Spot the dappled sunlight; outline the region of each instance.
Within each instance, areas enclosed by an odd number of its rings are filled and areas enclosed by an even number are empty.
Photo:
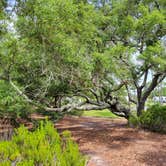
[[[72,117],[66,117],[55,125],[60,133],[65,130],[68,130],[72,132],[72,136],[75,141],[79,144],[80,150],[91,158],[89,162],[89,166],[104,166],[98,163],[106,162],[106,166],[113,166],[122,165],[126,162],[125,166],[137,165],[141,166],[148,165],[160,166],[164,163],[166,154],[166,149],[164,148],[166,144],[166,135],[163,135],[138,129],[128,128],[126,119],[118,119],[100,118],[82,117],[78,118]],[[154,154],[161,149],[162,147],[162,156],[158,157],[159,154],[155,156]],[[99,158],[103,160],[99,162]],[[146,161],[146,156],[149,161]],[[96,155],[96,160],[94,159]]]

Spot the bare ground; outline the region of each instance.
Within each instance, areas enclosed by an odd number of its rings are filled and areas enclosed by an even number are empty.
[[[58,131],[69,130],[72,132],[73,139],[78,143],[81,151],[89,157],[88,166],[166,166],[166,135],[135,129],[127,127],[127,122],[123,119],[96,118],[79,117],[65,117],[64,119],[54,125],[60,130]]]

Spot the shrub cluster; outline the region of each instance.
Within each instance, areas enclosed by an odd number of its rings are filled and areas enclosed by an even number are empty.
[[[158,104],[156,105],[151,106],[148,110],[143,112],[141,116],[139,118],[140,124],[142,128],[145,128],[150,130],[153,131],[166,133],[166,106],[162,106]]]
[[[22,166],[84,166],[85,164],[85,157],[80,154],[77,144],[72,141],[71,138],[70,133],[66,131],[62,133],[62,134],[61,138],[60,136],[54,128],[53,124],[49,122],[46,122],[46,124],[41,123],[39,127],[33,132],[28,131],[26,128],[22,126],[18,129],[17,129],[15,134],[10,141],[1,141],[0,144],[0,165],[3,166],[9,166],[13,165]]]
[[[150,107],[145,111],[143,111],[142,115],[139,117],[132,115],[130,116],[129,121],[129,125],[132,127],[139,127],[153,131],[164,133],[166,133],[166,106],[157,104]]]
[[[130,127],[139,127],[140,123],[139,121],[139,117],[138,117],[135,115],[130,115],[129,120],[128,118],[128,123]]]

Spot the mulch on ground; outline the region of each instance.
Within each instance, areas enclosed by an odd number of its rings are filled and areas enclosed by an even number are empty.
[[[54,125],[60,132],[64,130],[71,130],[73,138],[79,145],[81,152],[87,155],[89,158],[88,166],[166,166],[166,135],[130,128],[127,125],[127,121],[124,119],[97,118],[88,117],[66,117]]]

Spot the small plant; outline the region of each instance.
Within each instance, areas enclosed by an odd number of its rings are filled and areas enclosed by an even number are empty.
[[[54,128],[53,124],[49,122],[46,122],[46,124],[41,123],[39,127],[33,132],[28,131],[24,126],[21,126],[21,127],[17,129],[15,134],[10,141],[4,141],[0,142],[0,165],[3,166],[17,165],[18,166],[84,166],[86,161],[84,156],[81,155],[78,148],[77,144],[71,140],[71,136],[69,132],[65,131],[65,133],[64,131],[61,138],[60,136]]]

